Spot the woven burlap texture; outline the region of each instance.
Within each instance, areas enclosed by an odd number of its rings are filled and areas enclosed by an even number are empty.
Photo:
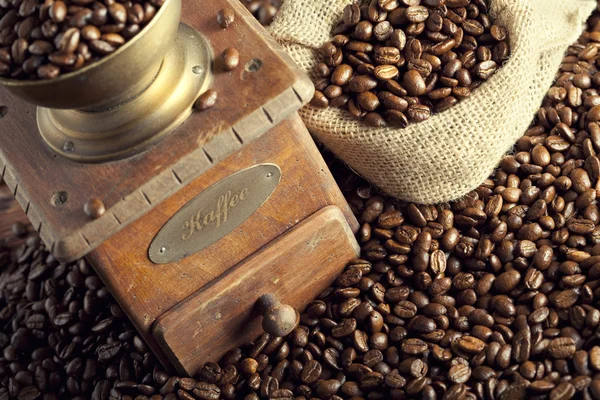
[[[382,190],[399,199],[426,204],[438,203],[457,199],[480,185],[493,171],[502,157],[526,131],[554,79],[567,47],[579,37],[584,23],[596,6],[595,0],[490,0],[490,14],[495,23],[506,27],[510,35],[511,57],[493,77],[456,106],[421,123],[409,125],[406,129],[384,128],[371,128],[351,117],[347,111],[335,108],[319,109],[308,105],[299,112],[307,127],[314,136],[358,173]],[[353,0],[286,0],[270,29],[271,33],[300,67],[311,75],[319,58],[318,49],[331,39],[332,27],[340,21],[344,7]]]

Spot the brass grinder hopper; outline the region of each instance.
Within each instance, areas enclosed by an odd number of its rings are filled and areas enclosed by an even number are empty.
[[[310,81],[293,63],[238,0],[167,0],[150,23],[131,41],[98,62],[48,81],[0,80],[0,161],[1,174],[47,247],[59,261],[70,262],[85,255],[148,344],[165,365],[173,365],[180,373],[195,374],[205,361],[217,360],[229,349],[254,339],[261,333],[261,313],[266,331],[279,336],[290,332],[298,323],[298,314],[281,302],[300,309],[319,294],[359,251],[353,233],[359,226],[296,111],[311,99],[314,89]],[[209,88],[218,91],[217,105],[203,112],[193,112],[194,101]],[[240,66],[227,73],[218,55],[231,46],[240,52]],[[236,20],[226,29],[219,28],[216,15],[223,8],[231,8]],[[98,211],[92,216],[83,207],[93,199]]]
[[[156,143],[182,123],[191,113],[193,103],[201,92],[207,89],[212,79],[211,62],[213,55],[206,38],[190,26],[180,22],[181,0],[168,0],[144,30],[114,53],[78,71],[60,76],[55,80],[35,81],[21,81],[0,79],[0,83],[14,94],[29,102],[38,106],[37,117],[39,132],[48,146],[63,157],[82,162],[97,162],[123,158],[144,150]]]

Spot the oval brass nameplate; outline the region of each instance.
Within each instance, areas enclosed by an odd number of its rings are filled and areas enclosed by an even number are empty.
[[[191,200],[166,222],[153,240],[149,248],[149,259],[156,264],[164,264],[178,261],[198,252],[225,236],[249,218],[271,195],[281,179],[281,171],[277,165],[271,164],[260,164],[238,172],[214,184]]]

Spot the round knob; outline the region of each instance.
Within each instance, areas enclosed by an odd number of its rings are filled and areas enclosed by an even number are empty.
[[[300,317],[299,313],[291,306],[283,304],[272,294],[265,294],[259,298],[258,303],[263,317],[262,326],[265,332],[273,336],[280,337],[286,336],[289,334],[298,326]]]

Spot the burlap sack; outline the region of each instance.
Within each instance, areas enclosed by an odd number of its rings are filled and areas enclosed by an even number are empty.
[[[568,45],[576,41],[582,30],[584,22],[596,6],[596,0],[490,0],[491,16],[496,23],[506,27],[509,32],[512,51],[510,60],[488,81],[475,91],[470,98],[422,123],[411,124],[405,129],[384,128],[374,129],[352,118],[347,111],[334,108],[322,109],[306,106],[301,112],[302,119],[314,136],[358,173],[387,193],[401,199],[426,204],[442,202],[456,199],[474,189],[488,177],[503,156],[526,131],[554,78]],[[318,55],[317,49],[330,40],[332,27],[341,19],[343,8],[353,0],[285,0],[279,15],[270,28],[272,34],[299,65],[312,76]]]

